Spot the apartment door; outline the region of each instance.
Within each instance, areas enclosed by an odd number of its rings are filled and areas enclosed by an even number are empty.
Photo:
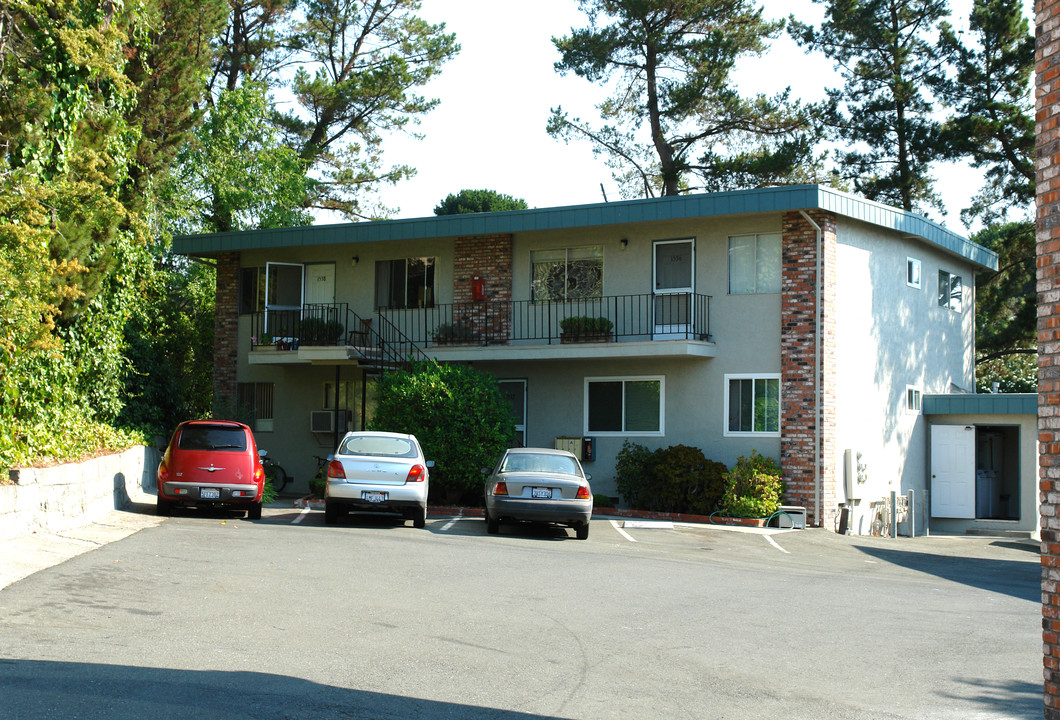
[[[692,294],[694,290],[694,239],[681,239],[675,240],[657,241],[653,242],[653,293],[654,337],[687,337],[692,330],[693,318]]]
[[[269,262],[266,267],[266,302],[265,306],[266,320],[265,324],[267,332],[277,338],[297,336],[297,332],[304,295],[303,277],[305,272],[302,264]]]
[[[975,518],[976,483],[976,432],[973,426],[930,425],[931,475],[930,500],[932,517],[945,518]]]

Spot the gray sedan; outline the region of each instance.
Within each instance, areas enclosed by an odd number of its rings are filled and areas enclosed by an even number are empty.
[[[577,539],[587,539],[593,503],[589,480],[576,457],[569,452],[545,448],[514,448],[506,451],[491,474],[487,478],[484,489],[486,509],[487,533],[496,534],[502,521],[521,521],[554,523],[575,528]]]

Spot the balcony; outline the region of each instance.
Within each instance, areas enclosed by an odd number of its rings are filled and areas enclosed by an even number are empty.
[[[342,362],[369,364],[376,358],[433,357],[442,361],[616,358],[714,357],[715,346],[709,332],[709,296],[687,293],[612,296],[567,302],[491,301],[435,305],[427,308],[380,309],[370,318],[360,316],[344,304],[308,305],[300,309],[273,310],[251,316],[252,349],[262,350],[274,344],[282,351],[275,357],[252,352],[251,362],[272,364]]]

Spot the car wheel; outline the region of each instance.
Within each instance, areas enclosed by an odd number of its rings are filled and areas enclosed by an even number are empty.
[[[156,506],[156,515],[168,517],[172,514],[173,503],[158,496]]]
[[[584,540],[588,538],[589,532],[589,523],[587,522],[583,524],[576,527],[576,537],[580,540]]]
[[[426,506],[422,508],[418,508],[414,511],[413,522],[414,527],[420,529],[425,528],[427,512]]]
[[[491,517],[487,511],[485,517],[487,532],[489,534],[498,534],[499,530],[499,522],[495,518]]]
[[[262,503],[255,503],[251,505],[247,512],[247,520],[260,520],[262,516]]]
[[[329,503],[325,501],[325,523],[331,525],[336,524],[338,519],[338,507],[333,503]]]

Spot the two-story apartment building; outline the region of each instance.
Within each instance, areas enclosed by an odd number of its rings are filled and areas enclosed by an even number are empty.
[[[923,395],[974,391],[974,276],[998,266],[995,254],[919,216],[819,186],[797,186],[557,208],[191,236],[175,241],[177,252],[217,259],[216,397],[254,409],[258,442],[303,482],[317,470],[312,456],[330,452],[340,431],[359,428],[371,410],[373,377],[409,355],[470,364],[493,375],[510,398],[522,444],[583,446],[595,491],[613,494],[614,458],[626,439],[651,447],[687,444],[728,465],[754,450],[778,459],[787,481],[787,502],[805,506],[811,524],[834,528],[840,504],[855,497],[865,505],[851,505],[851,523],[867,513],[870,501],[911,489],[929,497],[928,428],[920,408]]]

